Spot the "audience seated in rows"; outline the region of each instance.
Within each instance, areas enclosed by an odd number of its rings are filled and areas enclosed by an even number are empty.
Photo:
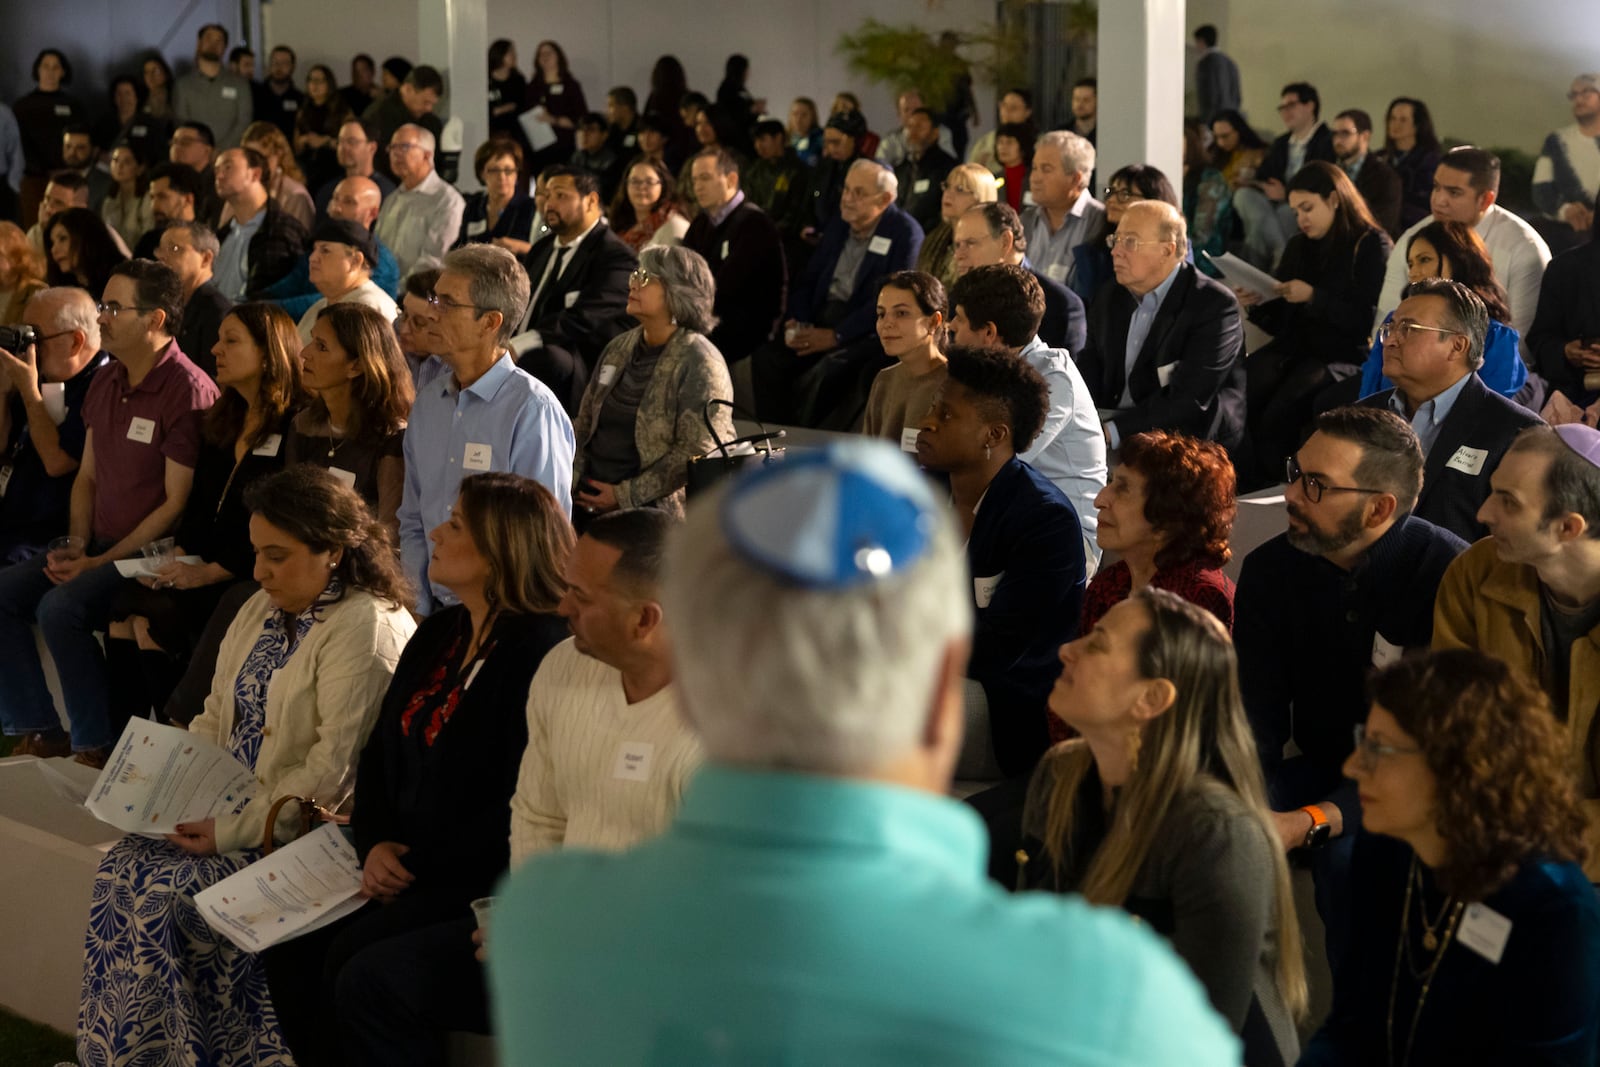
[[[314,196],[314,205],[319,219],[329,216],[331,202],[335,195],[337,187],[345,178],[359,177],[369,179],[378,187],[381,201],[394,191],[396,183],[375,166],[379,142],[377,126],[367,121],[353,116],[348,118],[339,126],[335,151],[340,173],[331,174],[318,188]]]
[[[892,273],[883,279],[878,290],[876,334],[885,354],[896,362],[880,371],[873,380],[863,418],[861,434],[890,441],[907,453],[915,454],[919,429],[935,395],[946,380],[947,294],[937,278],[918,270]]]
[[[265,159],[252,148],[231,148],[218,157],[215,189],[225,205],[224,213],[230,215],[228,223],[218,231],[220,248],[214,267],[216,285],[223,295],[234,301],[260,298],[268,288],[289,273],[305,248],[308,233],[299,220],[282,211],[269,196],[264,183]]]
[[[187,354],[193,352],[191,362],[215,379],[216,365],[213,353],[223,318],[234,305],[233,301],[221,293],[215,284],[213,270],[220,248],[216,233],[205,223],[191,221],[171,221],[163,231],[153,257],[178,275],[185,300],[177,340],[179,349]]]
[[[1082,354],[1087,342],[1086,310],[1083,301],[1073,291],[1035,268],[1026,255],[1027,237],[1019,216],[1008,204],[980,203],[968,208],[956,223],[952,262],[958,278],[974,268],[993,265],[1009,265],[1024,268],[1039,285],[1044,297],[1044,311],[1037,333],[1048,347],[1064,350],[1075,360]]]
[[[286,214],[296,219],[309,232],[316,222],[315,208],[286,136],[277,126],[270,122],[258,121],[247,127],[241,139],[241,147],[255,150],[266,162],[263,183],[271,200]],[[228,218],[226,210],[221,223],[226,224]]]
[[[713,276],[715,323],[707,333],[712,343],[730,366],[772,340],[780,327],[787,295],[788,273],[783,239],[772,218],[745,195],[742,172],[751,165],[739,161],[730,151],[719,149],[702,151],[691,160],[695,196],[700,211],[683,237],[683,247],[703,257]]]
[[[1077,261],[1073,250],[1098,230],[1105,213],[1105,205],[1093,197],[1091,183],[1095,165],[1095,147],[1090,141],[1070,131],[1053,131],[1038,138],[1029,178],[1030,205],[1020,212],[1033,265],[1052,280],[1071,288],[1076,280]]]
[[[329,203],[326,215],[318,227],[334,222],[351,223],[370,234],[380,213],[382,196],[374,179],[355,176],[340,180]],[[299,321],[324,295],[311,277],[310,256],[312,249],[308,248],[295,261],[290,271],[263,292],[262,296],[277,303]],[[400,268],[393,252],[374,236],[371,240],[376,252],[376,261],[369,269],[371,282],[382,294],[396,299],[400,291]]]
[[[1348,176],[1377,224],[1392,239],[1398,237],[1402,231],[1401,210],[1403,195],[1403,180],[1383,159],[1371,152],[1372,124],[1370,115],[1359,109],[1348,109],[1337,114],[1329,128],[1338,167]]]
[[[1402,184],[1401,224],[1408,229],[1432,214],[1432,195],[1435,172],[1440,159],[1441,148],[1429,109],[1423,101],[1410,97],[1396,97],[1386,109],[1384,146],[1378,157],[1401,176]]]
[[[285,1058],[286,1050],[258,956],[241,950],[207,925],[197,912],[194,894],[256,861],[269,838],[284,842],[304,830],[292,805],[269,827],[268,812],[277,796],[335,796],[372,730],[390,677],[414,628],[406,589],[389,537],[354,494],[326,472],[302,465],[261,480],[246,495],[256,578],[263,584],[229,626],[205,711],[188,726],[194,735],[223,747],[258,776],[260,800],[204,820],[185,822],[164,838],[129,834],[112,846],[95,874],[79,1013],[78,1056],[84,1062],[113,1062],[140,1055],[163,1057],[182,1047],[213,1061],[244,1055],[259,1062]]]
[[[424,64],[409,69],[398,86],[378,98],[359,116],[376,129],[378,168],[399,187],[407,181],[390,146],[403,128],[410,126],[424,132],[436,142],[443,130],[443,124],[434,112],[444,92],[444,83],[439,71],[431,66]],[[409,143],[418,144],[425,139],[414,132]]]
[[[581,517],[649,507],[682,517],[690,460],[735,437],[730,409],[733,391],[725,360],[708,336],[716,319],[712,312],[716,286],[706,261],[688,248],[659,246],[645,249],[629,281],[628,313],[639,325],[611,340],[601,356],[573,423],[578,453],[572,472],[574,513]]]
[[[402,276],[421,268],[438,265],[461,231],[465,203],[460,193],[435,172],[436,135],[423,126],[409,123],[400,126],[386,144],[387,157],[397,184],[396,190],[384,198],[375,229],[376,237],[394,253]]]
[[[1042,894],[1005,900],[977,874],[984,841],[978,820],[942,795],[961,746],[960,682],[971,613],[956,533],[912,468],[884,444],[854,443],[779,464],[695,508],[668,551],[662,604],[675,629],[719,650],[715,657],[674,652],[685,717],[709,759],[689,785],[678,817],[662,836],[619,856],[572,852],[535,857],[513,876],[497,902],[488,958],[501,1054],[511,1062],[627,1062],[650,1056],[667,1026],[681,1058],[798,1056],[829,1062],[856,1062],[888,1055],[939,1065],[1001,1060],[1233,1063],[1240,1052],[1191,979],[1143,931],[1107,912]],[[799,519],[821,513],[850,524],[843,538],[814,536]],[[662,967],[616,970],[610,960],[645,946]],[[820,1012],[829,1022],[795,1029],[789,1022]],[[874,937],[818,935],[871,928]],[[1163,1025],[1140,1025],[1156,1009]]]
[[[1256,172],[1254,180],[1236,189],[1233,204],[1244,228],[1244,256],[1259,267],[1269,270],[1275,266],[1295,228],[1295,213],[1287,201],[1287,185],[1305,164],[1315,161],[1336,162],[1337,156],[1329,128],[1320,120],[1320,97],[1315,87],[1302,81],[1283,87],[1277,111],[1287,131],[1273,141]]]
[[[460,247],[469,243],[494,243],[521,257],[531,249],[536,225],[534,203],[522,179],[523,150],[514,140],[490,140],[481,145],[474,156],[474,173],[485,189],[466,198],[459,232],[452,247]]]
[[[958,273],[955,262],[955,227],[963,214],[974,205],[994,203],[998,200],[998,187],[987,169],[977,164],[969,163],[953,167],[944,180],[937,219],[927,221],[919,220],[925,230],[925,237],[919,253],[917,269],[935,277],[946,287],[953,284]]]
[[[1079,245],[1072,250],[1074,265],[1071,289],[1086,304],[1092,302],[1101,290],[1113,282],[1115,276],[1112,253],[1106,238],[1115,232],[1128,206],[1145,200],[1162,201],[1182,210],[1177,193],[1165,174],[1156,167],[1130,163],[1112,174],[1104,190],[1104,214]],[[1193,263],[1192,250],[1186,250],[1185,259]]]
[[[308,260],[308,278],[321,296],[299,319],[298,330],[303,341],[309,341],[312,326],[323,309],[338,303],[359,303],[370,307],[391,323],[399,311],[395,301],[371,278],[379,261],[378,244],[367,226],[359,222],[342,219],[331,219],[319,225],[312,235]]]
[[[1351,731],[1365,709],[1362,686],[1368,667],[1389,665],[1410,649],[1427,648],[1433,636],[1433,602],[1445,569],[1466,546],[1459,537],[1411,514],[1423,483],[1423,453],[1414,431],[1395,413],[1381,409],[1340,408],[1317,417],[1314,430],[1288,469],[1287,531],[1251,552],[1244,561],[1235,598],[1234,628],[1243,694],[1265,774],[1278,835],[1285,850],[1308,846],[1330,964],[1337,970],[1351,936],[1349,850],[1361,817],[1356,788],[1341,769],[1352,748]]]
[[[939,130],[932,112],[922,106],[907,115],[903,131],[904,156],[893,167],[898,182],[897,205],[914,219],[925,231],[934,229],[940,223],[944,181],[959,161],[939,145]],[[884,160],[884,149],[890,146],[886,143],[879,149],[879,159]]]

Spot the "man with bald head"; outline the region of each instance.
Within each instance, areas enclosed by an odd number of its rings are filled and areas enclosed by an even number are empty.
[[[397,129],[387,147],[390,169],[400,184],[384,203],[378,219],[376,234],[380,242],[392,250],[403,274],[440,263],[458,235],[465,205],[461,195],[434,170],[435,135],[418,124],[405,124]]]
[[[348,176],[335,184],[327,205],[327,219],[354,222],[371,231],[379,215],[382,202],[381,188],[372,177]],[[309,252],[299,259],[291,272],[264,292],[263,297],[280,305],[298,321],[322,296],[310,279]],[[380,241],[376,241],[378,257],[370,277],[371,282],[391,298],[398,301],[400,293],[400,272],[395,255]]]
[[[1127,435],[1161,428],[1219,442],[1231,450],[1240,444],[1244,423],[1244,340],[1239,304],[1230,290],[1196,271],[1185,259],[1188,232],[1181,212],[1163,201],[1143,201],[1128,206],[1113,236],[1112,256],[1117,285],[1103,286],[1088,310],[1088,341],[1077,363],[1100,409],[1108,443],[1114,450]]]
[[[220,249],[213,268],[218,289],[231,300],[254,299],[287,274],[304,252],[308,235],[303,223],[278,207],[266,191],[267,160],[252,148],[231,148],[217,157],[215,186],[218,196],[224,201],[231,216],[219,232]]]

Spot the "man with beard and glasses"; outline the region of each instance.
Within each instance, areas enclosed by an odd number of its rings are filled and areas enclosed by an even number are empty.
[[[1337,963],[1348,932],[1348,860],[1360,814],[1355,787],[1340,770],[1354,747],[1354,727],[1366,717],[1365,679],[1370,668],[1391,664],[1407,650],[1431,645],[1435,595],[1446,568],[1467,545],[1460,537],[1411,514],[1422,488],[1424,460],[1417,434],[1404,418],[1387,409],[1344,407],[1317,417],[1314,432],[1288,464],[1286,498],[1288,530],[1246,556],[1236,590],[1234,632],[1243,697],[1257,741],[1281,844],[1302,855],[1312,870],[1331,963]]]

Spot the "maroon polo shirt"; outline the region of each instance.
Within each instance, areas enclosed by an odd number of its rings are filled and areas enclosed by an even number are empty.
[[[118,542],[165,501],[165,467],[168,459],[189,468],[196,466],[200,443],[202,415],[221,395],[213,379],[193,364],[172,341],[159,355],[154,366],[137,387],[130,387],[126,367],[117,359],[94,376],[82,409],[83,420],[92,437],[95,487],[93,536],[96,541]]]

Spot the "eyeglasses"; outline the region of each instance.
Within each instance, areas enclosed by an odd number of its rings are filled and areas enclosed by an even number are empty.
[[[642,288],[654,281],[659,280],[659,276],[644,268],[637,268],[630,273],[628,281],[630,288]]]
[[[447,312],[459,309],[467,308],[480,312],[491,310],[474,304],[457,302],[436,292],[430,292],[426,299],[430,306]]]
[[[877,195],[878,189],[865,189],[853,188],[847,185],[841,189],[840,195],[842,200],[847,199],[852,200],[869,199]]]
[[[123,312],[147,313],[157,309],[151,307],[139,306],[124,306],[113,302],[111,303],[97,303],[96,307],[99,312],[114,318]]]
[[[519,172],[515,166],[509,167],[486,167],[483,172],[485,176],[494,176],[499,177],[510,176],[514,176]]]
[[[1462,335],[1460,331],[1418,323],[1408,320],[1402,320],[1398,322],[1391,321],[1382,325],[1376,333],[1380,344],[1405,344],[1411,339],[1415,331],[1423,331],[1447,335]]]
[[[1364,724],[1356,724],[1353,729],[1355,746],[1353,754],[1361,770],[1365,773],[1372,773],[1376,771],[1380,760],[1386,757],[1421,754],[1422,749],[1414,747],[1401,747],[1384,744],[1366,736]]]
[[[1140,194],[1135,190],[1126,187],[1108,186],[1103,192],[1104,201],[1112,201],[1122,203],[1132,202],[1140,198]]]
[[[630,178],[627,182],[628,187],[642,189],[656,187],[662,184],[659,178],[655,177],[644,177],[642,178]]]
[[[401,152],[407,152],[413,150],[420,150],[420,145],[413,143],[390,142],[387,149],[390,153]]]
[[[1600,88],[1592,87],[1586,87],[1582,89],[1568,91],[1566,95],[1567,101],[1574,101],[1588,94],[1600,92]]]
[[[1320,503],[1325,493],[1350,493],[1373,494],[1385,492],[1385,490],[1355,487],[1345,487],[1328,485],[1315,475],[1309,475],[1302,471],[1297,459],[1292,456],[1286,458],[1285,465],[1287,483],[1292,484],[1299,481],[1307,498],[1313,504]]]
[[[1295,100],[1281,103],[1277,107],[1277,112],[1283,113],[1294,109],[1303,105],[1304,101]]]
[[[1145,245],[1163,245],[1175,242],[1164,240],[1145,240],[1133,234],[1123,235],[1113,234],[1107,236],[1105,240],[1107,248],[1114,252],[1120,247],[1125,251],[1132,252]]]

